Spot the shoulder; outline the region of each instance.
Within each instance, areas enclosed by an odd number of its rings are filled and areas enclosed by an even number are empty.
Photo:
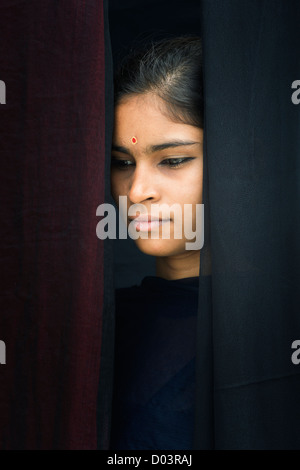
[[[131,317],[135,315],[140,307],[142,301],[145,296],[143,293],[143,288],[139,285],[133,285],[135,286],[118,288],[115,291],[115,302],[116,314],[117,318],[124,317],[128,318],[129,316]]]
[[[137,285],[133,285],[135,286],[118,288],[115,291],[115,297],[116,301],[118,301],[126,299],[131,299],[135,298],[140,295],[141,290],[141,286]]]
[[[196,315],[197,309],[199,279],[195,277],[175,280],[169,280],[153,276],[146,276],[139,285],[116,289],[115,293],[116,309],[116,314],[118,318],[123,317],[130,318],[141,317],[146,319],[148,315],[153,319],[155,317],[171,317],[175,318],[179,317]]]

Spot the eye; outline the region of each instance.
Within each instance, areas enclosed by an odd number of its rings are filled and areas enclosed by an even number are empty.
[[[179,158],[170,158],[163,160],[160,164],[160,165],[167,166],[174,168],[181,166],[185,163],[194,159],[196,157],[181,157]]]
[[[115,167],[119,169],[127,169],[135,165],[134,164],[132,161],[128,160],[120,159],[113,157],[111,159],[111,166]]]

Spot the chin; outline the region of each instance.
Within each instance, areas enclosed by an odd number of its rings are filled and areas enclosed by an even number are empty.
[[[163,257],[172,256],[183,254],[186,250],[185,249],[185,243],[181,240],[172,240],[164,239],[166,240],[158,239],[159,240],[144,239],[146,240],[140,239],[135,240],[136,245],[139,249],[139,250],[148,255],[157,257],[159,256]]]

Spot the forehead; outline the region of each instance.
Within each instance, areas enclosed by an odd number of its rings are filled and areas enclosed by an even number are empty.
[[[133,136],[137,138],[138,143],[132,147],[136,150],[146,150],[146,147],[153,143],[167,141],[174,138],[181,139],[199,140],[202,129],[189,125],[172,121],[167,114],[167,109],[163,100],[156,95],[148,94],[130,96],[116,106],[115,111],[114,131],[113,140],[115,145],[129,145]]]

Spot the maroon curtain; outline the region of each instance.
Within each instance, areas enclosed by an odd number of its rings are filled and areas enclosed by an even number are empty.
[[[101,364],[103,322],[104,274],[104,245],[96,236],[96,207],[105,201],[105,80],[104,8],[102,0],[2,0],[0,7],[0,52],[1,62],[0,79],[6,83],[6,104],[0,104],[1,176],[1,305],[0,338],[6,345],[6,364],[0,365],[0,449],[93,449],[97,447],[97,405]],[[109,408],[100,412],[102,420],[106,416],[104,431],[108,434],[109,412]],[[108,436],[99,436],[104,443]],[[109,380],[107,373],[103,380]]]

